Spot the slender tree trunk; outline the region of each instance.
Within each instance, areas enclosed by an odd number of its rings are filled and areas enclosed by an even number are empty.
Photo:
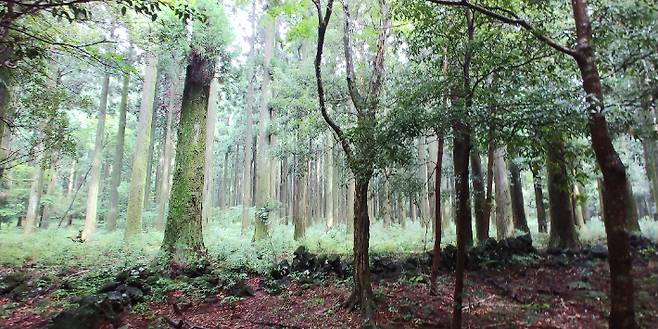
[[[46,195],[54,198],[55,193],[58,179],[58,173],[56,167],[57,162],[57,158],[55,157],[52,162],[50,170],[50,179],[46,189]],[[51,204],[47,203],[47,204],[42,205],[42,209],[40,223],[40,227],[44,229],[48,229],[51,215]]]
[[[480,155],[476,147],[472,146],[470,157],[471,165],[473,190],[475,222],[476,222],[476,237],[479,242],[481,242],[489,238],[489,227],[488,218],[486,218],[486,204],[484,180],[482,171]]]
[[[509,184],[507,176],[507,169],[504,157],[505,157],[506,149],[502,147],[495,150],[494,157],[494,176],[496,192],[496,196],[495,200],[496,206],[496,217],[497,239],[500,240],[513,236],[513,218],[511,204],[511,197]]]
[[[485,222],[487,226],[487,233],[489,230],[490,223],[491,217],[491,211],[493,208],[493,196],[494,168],[494,164],[495,146],[490,133],[489,143],[487,153],[487,163],[486,186],[485,213]]]
[[[627,176],[626,183],[626,190],[628,202],[627,203],[627,207],[626,222],[627,230],[631,232],[638,233],[640,232],[640,229],[638,219],[639,218],[638,213],[637,203],[636,203],[633,190],[632,185],[629,178]]]
[[[455,277],[455,284],[453,300],[453,304],[452,329],[461,329],[462,317],[463,294],[465,275],[466,249],[468,244],[467,227],[471,220],[471,215],[469,197],[469,157],[470,135],[470,128],[464,124],[460,122],[453,125],[454,136],[453,159],[453,165],[455,173],[456,211],[457,251]],[[470,11],[467,11],[467,17],[470,17]]]
[[[329,135],[328,142],[329,147],[327,148],[326,155],[327,162],[326,169],[325,194],[325,204],[326,224],[327,228],[333,227],[334,223],[334,184],[334,163],[333,154],[332,139]]]
[[[585,0],[572,0],[572,5],[577,37],[577,54],[575,58],[580,69],[583,82],[583,88],[586,93],[589,107],[587,112],[589,117],[588,123],[594,152],[603,175],[604,193],[604,221],[610,254],[608,258],[610,266],[611,282],[611,289],[610,293],[611,307],[609,323],[610,328],[629,329],[638,327],[635,320],[634,297],[634,288],[631,270],[633,265],[630,250],[629,234],[626,227],[627,217],[627,204],[632,201],[628,197],[626,170],[613,145],[603,111],[603,94],[594,51],[591,45],[592,37],[587,5]]]
[[[175,256],[197,256],[205,254],[205,247],[203,241],[201,213],[203,205],[202,201],[204,174],[204,159],[201,155],[205,152],[207,111],[210,94],[210,85],[214,75],[214,61],[199,53],[196,49],[192,49],[189,54],[187,60],[188,65],[186,74],[176,152],[176,164],[172,186],[170,209],[167,220],[162,248],[165,253],[171,257]]]
[[[305,238],[306,224],[307,216],[306,218],[307,196],[307,175],[302,173],[296,173],[294,176],[294,200],[293,213],[294,235],[294,241],[300,241]]]
[[[175,75],[172,79],[169,91],[169,104],[167,108],[167,118],[165,130],[164,151],[163,164],[159,189],[160,199],[158,206],[158,216],[155,223],[155,227],[158,231],[164,229],[165,223],[167,216],[167,211],[169,200],[171,181],[171,174],[173,150],[173,128],[175,117],[175,110],[178,106],[178,98],[177,94],[179,89],[180,78]]]
[[[584,219],[582,215],[582,208],[579,199],[580,193],[579,188],[577,183],[573,184],[572,199],[572,207],[574,215],[575,222],[577,227],[584,227],[585,223]]]
[[[348,228],[348,232],[353,234],[354,230],[354,220],[353,215],[355,212],[354,204],[355,206],[355,196],[356,192],[355,179],[351,178],[348,183],[347,193],[346,197],[347,213],[348,217],[351,214],[350,218],[347,219]]]
[[[437,292],[436,287],[440,263],[441,259],[440,258],[441,247],[440,246],[442,238],[442,225],[437,225],[434,231],[434,239],[433,250],[432,265],[430,291],[434,296]],[[435,167],[434,195],[441,196],[442,176],[443,148],[444,142],[443,136],[439,136],[437,146],[437,161]],[[435,198],[434,217],[437,218],[437,223],[441,223],[441,197]]]
[[[102,86],[99,110],[97,120],[94,149],[92,159],[86,206],[86,211],[84,227],[81,236],[81,240],[85,241],[93,235],[96,229],[98,196],[100,189],[100,178],[104,135],[108,96],[110,75],[106,72],[103,79]]]
[[[256,183],[256,217],[254,234],[252,240],[256,241],[269,237],[267,218],[258,215],[262,212],[269,213],[271,205],[270,185],[271,163],[269,146],[270,142],[270,135],[268,130],[269,122],[269,106],[271,73],[271,62],[275,45],[276,23],[276,19],[266,15],[263,22],[264,26],[264,57],[263,61],[264,71],[261,87],[261,95],[260,104],[258,141],[256,162],[257,160]]]
[[[42,193],[44,177],[44,162],[41,156],[38,156],[32,176],[32,181],[30,191],[28,198],[28,203],[27,210],[24,221],[22,225],[25,233],[28,234],[33,232],[36,225],[36,220],[40,207],[40,201]]]
[[[370,178],[369,176],[357,176],[355,186],[354,213],[354,232],[353,236],[354,240],[354,276],[353,274],[354,285],[352,293],[348,301],[348,305],[353,306],[359,305],[363,314],[369,319],[372,315],[374,306],[374,297],[372,291],[369,267],[369,235],[370,220],[368,212],[368,193]]]
[[[253,122],[252,111],[254,96],[254,82],[255,78],[253,75],[248,84],[245,109],[246,113],[246,124],[244,140],[244,154],[242,190],[242,204],[241,227],[241,231],[242,235],[246,235],[250,222],[249,217],[249,210],[252,205],[253,181],[252,171],[253,165],[253,140]]]
[[[578,249],[580,246],[575,228],[575,220],[573,216],[569,182],[567,176],[566,161],[564,157],[564,145],[560,137],[552,139],[547,148],[547,163],[548,183],[550,214],[550,221],[549,248],[568,249]]]
[[[432,215],[430,209],[430,195],[429,191],[430,185],[428,181],[428,165],[426,147],[426,140],[425,136],[421,136],[418,140],[418,160],[420,165],[419,176],[421,183],[420,199],[421,205],[420,209],[421,213],[420,214],[421,226],[427,226],[431,221]]]
[[[149,140],[153,134],[151,132],[153,117],[153,107],[157,77],[157,58],[151,55],[147,59],[146,69],[144,79],[143,89],[138,121],[138,125],[129,191],[128,206],[126,216],[126,225],[124,233],[124,240],[127,242],[137,237],[142,229],[142,214],[145,203],[144,199],[147,193],[145,193],[147,178],[149,174],[147,166],[148,156],[148,152],[147,147],[153,143]]]
[[[535,200],[537,216],[538,226],[538,231],[541,233],[548,233],[547,220],[544,200],[541,174],[538,168],[532,169],[533,179],[533,183],[535,195]]]
[[[392,205],[391,198],[392,197],[389,184],[386,178],[384,178],[383,187],[384,198],[383,221],[383,225],[385,229],[390,228],[391,222],[391,218],[393,213],[393,209]]]
[[[648,138],[641,138],[641,142],[643,150],[643,155],[645,166],[645,172],[648,179],[650,183],[650,189],[655,209],[658,209],[658,164],[656,161],[656,154],[658,154],[658,150],[656,147],[656,141],[652,140]]]
[[[212,80],[210,87],[210,97],[208,101],[207,118],[205,154],[203,199],[202,216],[202,221],[206,226],[212,216],[213,205],[212,198],[212,188],[214,183],[212,178],[213,170],[213,153],[214,155],[213,146],[215,138],[214,134],[217,117],[217,97],[219,85],[219,82],[216,78]]]
[[[125,137],[126,117],[130,78],[130,74],[124,74],[119,111],[119,117],[118,130],[116,136],[116,144],[111,177],[110,190],[109,210],[108,212],[106,229],[111,232],[116,229],[118,213],[118,203],[119,197],[118,190],[121,180],[121,176],[123,167],[124,147]]]
[[[77,160],[74,159],[72,164],[70,168],[70,172],[68,180],[67,190],[66,197],[66,204],[70,204],[72,202],[73,194],[74,187],[76,179],[76,172]],[[63,221],[67,223],[67,227],[71,225],[71,221],[70,212],[66,212],[64,216]]]
[[[437,197],[440,203],[442,197],[433,193],[429,193],[434,190],[434,187],[429,184],[432,180],[431,175],[432,170],[436,167],[436,164],[438,160],[438,153],[439,153],[437,145],[438,141],[436,140],[431,140],[429,144],[429,160],[427,163],[427,168],[428,176],[425,182],[428,182],[428,186],[429,199],[429,213],[431,214],[431,218],[432,232],[436,231],[436,225],[442,225],[443,222],[437,221],[437,217],[433,216],[436,214],[435,208],[436,202]],[[443,153],[443,150],[439,151]],[[436,172],[433,173],[436,174]]]
[[[149,209],[151,206],[151,191],[152,183],[153,169],[155,142],[156,135],[155,134],[157,119],[157,109],[158,107],[157,103],[153,102],[151,119],[150,124],[149,134],[148,141],[149,139],[147,154],[148,154],[146,164],[146,174],[145,176],[143,204],[144,209]],[[157,74],[155,79],[157,84],[158,76],[157,78]],[[155,95],[157,96],[157,92]]]
[[[514,228],[524,232],[530,237],[530,232],[527,221],[524,205],[524,199],[519,165],[511,158],[509,162],[511,183],[511,196],[513,215]]]

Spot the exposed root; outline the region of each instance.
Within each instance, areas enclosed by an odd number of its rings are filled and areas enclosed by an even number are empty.
[[[363,328],[377,328],[374,319],[374,313],[375,307],[374,296],[371,291],[364,292],[360,292],[355,290],[351,294],[349,298],[341,305],[348,310],[355,310],[359,309],[364,321]]]

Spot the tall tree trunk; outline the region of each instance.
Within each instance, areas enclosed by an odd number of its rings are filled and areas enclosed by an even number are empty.
[[[151,119],[150,124],[149,134],[148,141],[149,141],[148,145],[146,167],[146,171],[144,187],[143,207],[148,210],[151,206],[151,193],[153,169],[155,142],[156,135],[155,134],[157,119],[157,111],[158,105],[154,102],[153,102]],[[155,80],[157,85],[158,76],[157,78],[157,74]],[[155,95],[157,96],[157,92]]]
[[[306,202],[307,198],[307,182],[308,184],[307,176],[309,175],[302,173],[295,173],[294,178],[293,216],[294,232],[294,240],[299,241],[305,239],[306,225],[306,207],[308,206]]]
[[[38,155],[32,175],[32,181],[28,201],[27,210],[24,221],[22,225],[25,233],[28,234],[33,232],[36,225],[36,220],[40,207],[40,203],[43,187],[45,161],[41,158],[43,157]]]
[[[160,184],[158,187],[160,196],[158,207],[158,216],[155,223],[155,227],[158,231],[164,229],[168,208],[171,185],[171,178],[172,158],[174,150],[173,135],[173,129],[176,109],[178,106],[178,92],[181,77],[173,76],[168,94],[169,98],[169,104],[167,108],[167,116],[165,130],[165,137],[163,151],[164,151],[163,162]]]
[[[147,194],[144,190],[149,188],[145,185],[149,174],[147,166],[148,156],[148,152],[147,147],[153,143],[149,140],[152,135],[153,107],[157,77],[157,58],[151,54],[147,59],[141,102],[138,121],[138,125],[129,191],[128,206],[126,216],[126,225],[124,233],[124,240],[127,242],[137,237],[142,229],[142,214],[145,203],[144,199]]]
[[[490,225],[491,216],[491,212],[493,208],[493,196],[494,168],[494,163],[495,145],[492,138],[491,133],[489,136],[489,143],[487,151],[487,162],[486,185],[485,213],[485,221],[487,225],[487,233]]]
[[[650,183],[650,189],[653,202],[655,208],[653,209],[658,209],[658,164],[656,161],[656,154],[658,154],[658,150],[656,147],[656,141],[648,138],[641,138],[641,142],[643,150],[644,166],[646,175]],[[656,216],[655,213],[651,215]]]
[[[383,188],[384,199],[383,201],[384,205],[383,214],[383,225],[385,229],[390,228],[391,222],[391,218],[393,213],[393,209],[391,199],[392,197],[388,180],[384,177]]]
[[[584,227],[585,223],[584,219],[582,215],[582,209],[580,201],[580,193],[579,188],[577,183],[573,183],[572,200],[572,207],[574,215],[575,222],[577,227]]]
[[[434,231],[434,237],[433,250],[430,291],[434,296],[437,292],[436,287],[440,263],[441,259],[440,258],[441,247],[440,246],[442,238],[442,225],[438,225]],[[443,136],[439,136],[437,146],[437,161],[435,165],[434,175],[435,179],[434,184],[434,195],[441,196],[442,176],[443,148],[444,142]],[[434,217],[437,218],[437,223],[441,223],[441,197],[435,198]]]
[[[73,191],[76,180],[76,172],[77,160],[74,159],[72,164],[70,170],[68,181],[66,196],[66,204],[70,204],[73,200],[72,201],[73,195]],[[70,212],[66,212],[62,221],[67,223],[67,227],[71,225],[71,217]]]
[[[333,227],[334,223],[334,168],[333,149],[332,145],[333,140],[329,134],[327,141],[328,141],[328,146],[326,153],[326,170],[325,193],[325,198],[324,196],[325,204],[326,224],[327,228]]]
[[[640,232],[640,229],[638,219],[638,211],[637,204],[635,200],[633,189],[629,178],[627,176],[626,183],[626,190],[628,202],[627,203],[626,225],[628,231],[638,233]]]
[[[560,137],[552,139],[547,148],[547,166],[550,218],[549,248],[570,249],[576,249],[580,247],[575,228],[575,220],[573,216],[570,188],[567,173],[564,144]]]
[[[57,157],[54,157],[51,164],[49,182],[46,189],[46,195],[54,199],[54,196],[56,189],[58,177],[58,174],[56,166],[58,161]],[[47,203],[42,205],[42,209],[40,223],[40,227],[46,229],[49,227],[49,223],[51,215],[51,203]]]
[[[428,166],[429,164],[427,159],[426,144],[426,140],[425,136],[421,136],[418,140],[418,160],[420,165],[419,172],[419,177],[421,181],[420,200],[421,205],[420,207],[420,214],[421,226],[429,225],[432,217],[430,203],[430,195],[429,191],[430,185],[428,181]]]
[[[538,231],[541,233],[548,233],[547,220],[544,200],[541,174],[538,167],[532,170],[533,178],[533,182],[535,198],[538,226]]]
[[[441,200],[441,195],[436,195],[431,191],[434,191],[435,187],[429,183],[432,182],[431,175],[432,171],[435,169],[438,158],[438,153],[442,153],[443,149],[439,152],[437,146],[438,142],[436,139],[432,139],[429,143],[429,160],[427,163],[427,168],[428,176],[426,180],[428,184],[429,204],[429,211],[431,215],[431,221],[432,233],[436,230],[436,225],[442,225],[443,222],[437,221],[436,212],[434,208],[437,203],[437,197],[440,203]]]
[[[509,162],[511,183],[511,196],[513,215],[514,228],[524,232],[530,237],[530,232],[527,221],[524,205],[524,199],[519,165],[511,157]]]
[[[454,136],[453,159],[453,164],[455,175],[456,209],[456,222],[457,250],[455,276],[455,283],[453,299],[453,305],[452,328],[457,329],[461,328],[462,316],[463,292],[464,288],[466,255],[466,249],[468,244],[467,227],[471,220],[471,215],[469,197],[469,160],[470,130],[468,126],[460,122],[453,125]],[[473,18],[468,10],[467,17]]]
[[[488,219],[486,216],[486,204],[484,180],[482,171],[480,154],[474,145],[471,150],[470,158],[471,164],[473,190],[475,222],[476,222],[476,237],[479,242],[481,242],[489,238],[489,224]]]
[[[250,222],[249,217],[249,210],[253,203],[252,199],[253,191],[253,153],[254,151],[253,146],[254,142],[253,133],[253,121],[252,110],[254,98],[254,84],[255,76],[252,76],[248,84],[245,110],[246,124],[244,140],[244,156],[242,190],[242,203],[241,226],[241,231],[242,235],[246,235]]]
[[[495,202],[497,237],[498,241],[513,236],[513,216],[512,212],[510,188],[507,176],[507,167],[505,161],[506,149],[502,147],[495,150],[494,155],[494,177],[496,193]]]
[[[116,136],[116,144],[112,169],[110,188],[109,210],[108,211],[106,229],[111,232],[116,229],[118,213],[118,203],[119,197],[118,190],[121,180],[121,176],[123,167],[124,147],[125,137],[126,117],[130,78],[130,74],[124,74],[122,87],[121,98],[119,108],[119,119],[118,128]]]
[[[257,241],[269,236],[268,229],[268,222],[266,217],[269,212],[271,205],[270,185],[271,163],[269,146],[270,142],[270,135],[268,130],[269,122],[269,106],[271,74],[271,62],[275,45],[276,23],[276,19],[265,14],[263,23],[264,27],[264,47],[263,45],[264,57],[263,61],[264,71],[261,86],[261,92],[259,116],[259,125],[257,151],[256,191],[256,214],[254,234],[252,240]]]
[[[197,256],[205,254],[205,247],[203,241],[201,213],[203,205],[202,201],[204,174],[204,159],[201,155],[205,152],[207,111],[210,94],[210,85],[214,75],[214,61],[199,53],[196,49],[191,49],[187,59],[187,66],[178,137],[178,144],[176,148],[176,161],[170,203],[170,209],[167,220],[162,248],[165,253],[171,257],[175,255],[180,256]]]
[[[630,251],[629,234],[626,227],[627,217],[626,211],[628,203],[633,201],[628,198],[626,170],[613,145],[603,111],[603,105],[604,99],[596,59],[592,45],[592,36],[586,0],[572,0],[572,5],[577,36],[576,57],[583,81],[583,88],[587,95],[589,120],[588,124],[594,151],[603,175],[604,193],[604,221],[608,243],[611,280],[611,290],[610,294],[611,306],[609,324],[610,328],[628,329],[636,328],[634,301],[634,288],[631,270],[632,266],[632,257]]]
[[[370,236],[369,232],[370,222],[370,218],[368,212],[368,193],[370,176],[357,175],[355,186],[354,213],[354,231],[353,235],[354,241],[354,273],[353,275],[354,285],[352,293],[348,301],[348,305],[353,306],[359,305],[367,320],[372,316],[374,305],[374,296],[372,292],[369,264],[369,240]]]
[[[86,211],[84,227],[81,233],[81,240],[85,241],[93,235],[96,229],[98,196],[100,189],[100,178],[104,135],[108,96],[110,75],[106,72],[103,79],[102,86],[99,111],[97,118],[97,123],[95,137],[95,142],[92,159],[86,206]]]
[[[215,138],[214,134],[217,117],[217,97],[219,85],[219,81],[215,78],[211,81],[210,90],[210,94],[208,102],[207,116],[206,138],[204,168],[204,181],[203,196],[202,219],[204,225],[208,224],[209,220],[212,216],[213,204],[212,199],[213,175],[213,146]]]

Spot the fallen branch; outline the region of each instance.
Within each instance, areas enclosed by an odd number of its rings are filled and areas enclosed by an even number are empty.
[[[271,327],[292,328],[293,329],[301,329],[303,328],[298,326],[292,325],[288,325],[275,322],[265,321],[258,321],[246,320],[249,321],[249,322],[254,324],[261,325]]]

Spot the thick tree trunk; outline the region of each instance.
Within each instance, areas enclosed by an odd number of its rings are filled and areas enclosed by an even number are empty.
[[[656,141],[652,140],[648,138],[641,138],[641,142],[643,150],[644,166],[646,175],[649,181],[650,185],[650,189],[655,209],[658,209],[658,164],[656,161],[656,154],[658,154],[658,150],[656,147]]]
[[[511,183],[511,196],[513,215],[514,228],[524,232],[530,237],[530,232],[527,221],[524,205],[524,199],[519,165],[515,163],[514,159],[510,159],[509,163]]]
[[[306,201],[307,197],[307,175],[302,173],[296,173],[294,176],[293,218],[294,232],[294,240],[299,241],[305,239],[306,223],[306,209],[307,205]]]
[[[203,241],[201,213],[203,205],[202,201],[204,174],[204,159],[203,155],[205,151],[207,110],[211,82],[214,76],[214,61],[199,53],[196,49],[192,49],[188,57],[188,63],[183,96],[178,141],[176,152],[176,164],[173,181],[170,208],[167,221],[162,248],[165,253],[171,257],[175,256],[197,256],[205,254],[205,247]]]
[[[495,203],[497,236],[498,241],[512,236],[514,227],[511,200],[510,188],[507,175],[507,168],[505,160],[506,149],[502,147],[495,150],[494,157],[494,177],[496,193]]]
[[[638,209],[637,204],[635,200],[634,194],[631,182],[630,183],[630,178],[627,177],[626,182],[626,191],[628,200],[627,205],[626,223],[628,231],[638,233],[640,232],[640,229],[638,219]]]
[[[215,137],[215,129],[217,118],[217,97],[219,85],[219,82],[216,78],[211,81],[207,112],[206,143],[205,147],[204,174],[203,200],[202,215],[202,221],[204,225],[207,225],[212,216],[213,204],[212,198],[213,178],[213,158],[214,153],[213,149]]]
[[[92,159],[86,206],[86,211],[84,227],[81,236],[81,240],[85,241],[93,235],[96,229],[97,215],[97,207],[100,188],[100,183],[101,163],[103,158],[102,153],[105,125],[105,120],[107,108],[107,103],[109,88],[110,75],[106,72],[103,79],[102,86],[99,111],[98,114],[95,138],[95,142]]]
[[[441,247],[440,246],[442,238],[442,225],[438,225],[434,231],[434,236],[433,251],[430,290],[431,294],[435,295],[437,292],[436,287],[440,263],[441,259],[440,258]],[[444,140],[442,136],[439,136],[437,147],[437,161],[435,165],[434,195],[441,195],[442,177],[443,150]],[[442,209],[441,204],[441,198],[435,198],[434,212],[434,216],[437,220],[438,224],[442,222],[442,217],[441,213]]]
[[[118,128],[116,136],[116,144],[112,169],[110,188],[109,208],[106,223],[106,229],[111,232],[116,229],[118,213],[118,207],[119,197],[118,188],[120,184],[123,165],[124,149],[127,107],[129,88],[130,78],[130,74],[124,74],[122,87],[121,98],[119,108],[119,119]]]
[[[580,246],[576,232],[575,225],[575,220],[573,216],[571,196],[566,165],[565,152],[564,144],[559,136],[550,142],[547,148],[547,168],[549,199],[550,215],[550,221],[549,248],[568,249],[578,249]]]
[[[573,186],[572,199],[572,207],[574,215],[575,222],[577,227],[584,227],[585,223],[584,219],[582,215],[582,209],[580,201],[579,202],[580,197],[580,193],[577,182],[576,184],[575,182]]]
[[[124,240],[127,242],[137,237],[142,229],[142,213],[145,203],[144,199],[147,194],[145,193],[147,177],[150,173],[147,170],[148,152],[147,147],[152,144],[150,140],[152,135],[153,107],[157,75],[157,58],[152,55],[147,58],[141,102],[138,121],[138,125],[129,191],[128,206],[126,216],[126,225],[124,233]]]
[[[538,226],[538,231],[541,233],[546,233],[548,232],[545,206],[543,192],[541,173],[540,173],[538,168],[532,169],[533,177],[533,183],[535,195],[535,200],[537,216]]]
[[[258,214],[269,214],[271,208],[272,196],[270,195],[271,173],[270,142],[270,134],[268,130],[270,116],[269,111],[271,73],[271,62],[275,45],[276,23],[276,19],[266,14],[263,21],[264,29],[264,47],[263,45],[264,56],[263,63],[264,69],[261,87],[261,92],[259,116],[259,125],[256,163],[256,213],[254,234],[252,240],[257,241],[269,237],[268,228],[269,222],[265,215]]]
[[[481,160],[480,155],[476,147],[472,147],[470,157],[471,165],[473,190],[475,222],[476,224],[476,237],[479,242],[483,241],[489,238],[489,224],[488,219],[486,216],[486,203],[484,181],[481,164]]]

